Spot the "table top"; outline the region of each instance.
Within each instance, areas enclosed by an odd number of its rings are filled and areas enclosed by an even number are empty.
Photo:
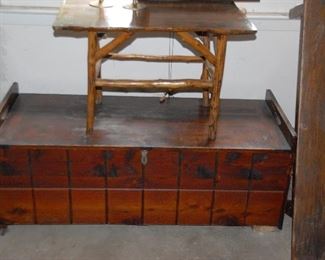
[[[124,8],[133,1],[131,0],[104,0],[113,5],[111,8],[94,8],[89,5],[90,0],[65,0],[55,21],[52,27],[56,30],[89,31],[107,32],[138,31],[176,32],[180,31],[185,32],[208,32],[214,34],[252,34],[256,33],[256,28],[237,7],[232,1],[219,0],[202,2],[186,1],[172,2],[144,1],[139,3],[143,8],[136,11]]]

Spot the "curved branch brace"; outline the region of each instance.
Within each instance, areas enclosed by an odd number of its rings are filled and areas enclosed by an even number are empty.
[[[180,37],[181,41],[185,43],[204,56],[204,58],[208,60],[211,64],[216,65],[217,61],[215,55],[212,54],[208,47],[203,44],[198,40],[193,37],[190,33],[184,32],[177,32],[176,34]]]
[[[124,32],[122,33],[121,33],[114,39],[103,47],[97,50],[95,57],[96,61],[97,61],[104,58],[111,52],[124,43],[134,34],[131,32]]]

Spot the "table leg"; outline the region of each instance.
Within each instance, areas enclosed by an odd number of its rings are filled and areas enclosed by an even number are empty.
[[[101,104],[102,102],[102,96],[103,96],[102,92],[102,88],[97,88],[96,93],[96,104]],[[96,70],[98,73],[97,77],[100,78],[101,78],[101,70],[102,60],[99,60],[96,65]],[[103,36],[101,34],[97,34],[97,46],[96,51],[100,49],[99,39]]]
[[[206,64],[204,61],[203,65],[201,77],[201,80],[208,80],[209,75],[208,74],[208,69]],[[204,91],[203,94],[203,103],[202,103],[204,107],[209,107],[209,91]],[[210,41],[209,36],[203,36],[202,41],[203,39],[203,43],[209,50],[210,48]]]
[[[217,122],[219,114],[220,99],[220,95],[222,83],[224,68],[226,52],[227,40],[227,35],[219,35],[216,37],[214,37],[215,52],[217,60],[215,65],[215,69],[213,81],[213,88],[211,100],[210,105],[209,131],[209,139],[214,140],[216,139]]]
[[[92,133],[93,129],[94,121],[95,110],[96,88],[95,82],[97,74],[96,71],[96,53],[98,44],[98,40],[97,33],[95,32],[88,32],[88,85],[87,106],[87,123],[86,130],[87,134],[88,134]]]
[[[102,88],[98,88],[97,86],[96,93],[96,104],[101,104],[102,102],[103,93]],[[99,67],[98,71],[98,78],[101,78],[101,62],[99,62],[100,69]]]

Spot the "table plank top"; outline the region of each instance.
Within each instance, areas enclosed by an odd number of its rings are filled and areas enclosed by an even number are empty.
[[[256,33],[256,28],[237,7],[232,1],[222,1],[196,2],[190,1],[172,2],[163,2],[145,1],[140,3],[144,8],[134,11],[123,7],[132,2],[132,0],[104,0],[114,5],[110,8],[96,8],[89,6],[89,0],[65,0],[53,25],[54,30],[91,31],[105,32],[138,31],[175,32],[181,31],[186,32],[207,32],[215,34],[227,34],[231,35],[242,34],[252,34]]]

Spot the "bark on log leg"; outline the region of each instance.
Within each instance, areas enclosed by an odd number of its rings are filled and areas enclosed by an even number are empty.
[[[87,118],[86,133],[88,134],[92,133],[93,129],[94,121],[95,109],[96,89],[95,82],[97,73],[96,72],[96,61],[95,57],[97,48],[98,40],[97,33],[95,32],[88,32],[88,86],[87,107]]]
[[[203,80],[208,80],[209,76],[208,69],[205,61],[203,64],[203,66],[201,78]],[[208,107],[209,105],[209,93],[208,91],[204,91],[203,94],[203,100],[202,104],[204,107]],[[206,47],[210,49],[210,43],[209,36],[203,36],[203,43]]]
[[[102,92],[102,88],[97,88],[96,93],[96,104],[101,104],[102,102],[102,96],[103,96]],[[96,65],[96,71],[98,72],[97,75],[98,78],[101,78],[101,70],[102,60],[99,60]],[[99,42],[100,38],[98,34],[97,35],[97,42],[96,53],[100,48],[100,46]]]
[[[215,140],[216,136],[217,126],[217,122],[219,114],[220,99],[220,95],[222,83],[223,74],[224,70],[225,59],[227,42],[227,35],[220,35],[214,38],[215,47],[215,51],[217,59],[215,66],[215,70],[213,82],[213,88],[211,100],[210,105],[209,128],[209,140]]]

